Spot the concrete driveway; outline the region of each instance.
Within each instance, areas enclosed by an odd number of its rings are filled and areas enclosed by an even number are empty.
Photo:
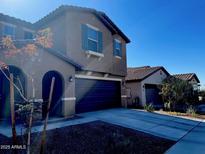
[[[92,118],[114,124],[133,129],[142,131],[157,136],[172,140],[177,141],[180,139],[199,123],[198,121],[194,121],[175,117],[171,116],[164,115],[137,110],[126,109],[122,109],[118,108],[120,109],[112,109],[93,112],[89,112],[80,114],[79,115],[84,117],[87,118]]]
[[[157,136],[176,141],[178,142],[167,151],[168,154],[179,154],[177,153],[184,154],[205,154],[205,123],[202,121],[195,121],[171,116],[163,115],[155,113],[151,113],[143,111],[127,109],[117,108],[118,109],[113,109],[77,114],[83,118],[72,120],[68,120],[60,118],[55,123],[48,123],[47,130],[51,130],[57,128],[80,124],[94,121],[99,120],[110,123],[137,130]],[[0,134],[10,137],[12,136],[11,127],[0,126]],[[32,132],[41,132],[43,128],[43,124],[39,126],[32,127]],[[17,125],[17,134],[20,135],[22,131],[22,127]]]
[[[88,118],[93,118],[114,124],[133,129],[141,131],[157,136],[176,141],[178,142],[167,151],[168,154],[196,154],[205,153],[205,123],[202,121],[195,121],[176,117],[158,114],[156,113],[151,113],[143,111],[127,109],[112,109],[108,110],[78,114],[81,116]]]

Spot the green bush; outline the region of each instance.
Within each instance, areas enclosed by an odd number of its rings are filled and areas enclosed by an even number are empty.
[[[166,111],[170,111],[171,109],[171,102],[167,101],[169,102],[165,102],[164,105],[165,112]]]
[[[186,113],[191,116],[194,117],[196,116],[196,110],[193,106],[189,106],[187,109]]]
[[[199,92],[199,96],[201,97],[201,100],[199,101],[204,102],[205,102],[205,90],[203,90]]]
[[[153,107],[152,103],[148,104],[145,104],[144,109],[149,112],[153,112],[154,111],[154,107]]]
[[[166,107],[164,108],[171,111],[175,111],[178,110],[178,107],[181,106],[191,105],[198,101],[198,93],[195,91],[194,91],[193,87],[189,82],[182,80],[176,78],[172,76],[168,76],[163,82],[161,87],[161,91],[160,93],[163,99],[163,102],[167,103],[163,105]]]

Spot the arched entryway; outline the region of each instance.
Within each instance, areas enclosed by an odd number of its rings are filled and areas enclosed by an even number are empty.
[[[15,66],[10,66],[7,68],[9,68],[8,70],[4,70],[4,73],[0,71],[0,119],[10,119],[10,85],[9,81],[6,77],[6,75],[9,79],[9,73],[12,73],[14,77],[14,82],[16,86],[20,89],[21,93],[25,95],[26,93],[26,87],[25,89],[26,83],[26,79],[25,75],[22,70]],[[23,101],[24,101],[20,95],[19,91],[14,87],[14,97],[15,103],[23,103]]]
[[[63,94],[64,81],[62,76],[61,75],[61,74],[56,71],[48,71],[44,76],[42,82],[42,91],[43,103],[44,101],[42,108],[42,116],[44,119],[46,115],[48,102],[50,90],[51,85],[52,77],[55,77],[55,82],[53,92],[52,100],[50,108],[49,115],[51,117],[55,117],[60,115],[61,113],[62,105],[61,101]]]

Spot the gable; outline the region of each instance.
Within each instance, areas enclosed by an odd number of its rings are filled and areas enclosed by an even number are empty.
[[[155,72],[151,75],[142,81],[142,82],[150,84],[161,84],[164,79],[168,77],[167,73],[161,69],[159,69],[159,70]]]
[[[148,66],[144,66],[142,67],[128,68],[128,71],[126,79],[127,82],[136,81],[142,81],[149,77],[159,70],[163,71],[168,77],[170,75],[166,70],[165,68],[161,66],[153,67]]]
[[[117,34],[121,36],[125,41],[127,43],[131,42],[130,41],[128,37],[117,27],[105,13],[98,11],[97,11],[94,9],[79,7],[63,5],[64,6],[61,6],[52,12],[50,13],[46,16],[35,23],[35,26],[39,27],[40,26],[51,20],[52,20],[60,15],[65,14],[65,13],[70,11],[71,12],[75,12],[90,13],[94,15],[109,29],[112,34],[112,35]],[[76,19],[74,18],[73,18],[74,20]]]

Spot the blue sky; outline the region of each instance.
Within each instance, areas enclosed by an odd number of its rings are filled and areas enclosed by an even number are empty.
[[[203,85],[205,85],[205,63],[204,65],[205,57],[205,0],[1,0],[0,8],[0,12],[9,15],[23,19],[32,22],[36,21],[50,12],[59,6],[63,4],[76,5],[94,8],[105,12],[132,41],[127,47],[128,66],[141,66],[145,65],[158,66],[164,66],[171,74],[176,73],[196,72],[199,77]]]

